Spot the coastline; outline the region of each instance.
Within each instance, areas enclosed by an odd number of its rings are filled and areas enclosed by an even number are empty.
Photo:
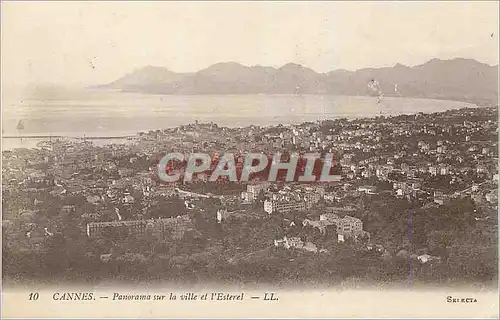
[[[123,144],[138,139],[141,134],[147,134],[148,132],[168,130],[194,124],[197,120],[179,125],[167,125],[160,129],[154,128],[128,131],[116,130],[109,130],[108,133],[102,132],[64,132],[52,135],[45,133],[35,134],[15,135],[11,133],[8,134],[2,133],[1,137],[2,141],[1,150],[12,150],[18,148],[33,148],[33,143],[47,142],[52,139],[61,140],[88,141],[99,142],[100,145]],[[285,123],[258,125],[245,125],[225,126],[211,121],[206,123],[212,123],[218,126],[227,128],[232,130],[239,129],[244,129],[252,127],[270,128],[284,126],[282,127],[294,126],[298,126],[313,122],[319,123],[323,121],[345,119],[349,121],[353,121],[361,119],[367,120],[384,119],[389,119],[400,116],[423,115],[427,115],[438,114],[455,110],[498,108],[498,106],[489,106],[467,105],[461,108],[453,108],[432,112],[422,112],[420,111],[411,113],[391,114],[380,114],[376,116],[370,115],[363,116],[361,115],[356,116],[339,114],[335,116],[331,116],[313,121],[305,121],[298,116],[297,121],[292,120]],[[25,146],[21,145],[25,140]],[[32,141],[28,144],[26,141]]]

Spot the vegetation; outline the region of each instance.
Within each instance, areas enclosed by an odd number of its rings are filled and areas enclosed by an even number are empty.
[[[496,279],[497,258],[495,230],[487,231],[472,218],[478,211],[470,200],[457,200],[446,206],[411,211],[411,203],[390,197],[372,201],[365,197],[362,201],[364,211],[360,213],[367,230],[372,233],[372,241],[383,245],[388,252],[364,249],[355,242],[337,243],[334,230],[323,234],[310,227],[292,226],[281,217],[236,219],[217,224],[215,220],[215,205],[210,213],[192,212],[198,232],[186,233],[182,240],[160,239],[135,239],[127,236],[126,232],[113,231],[107,238],[92,241],[79,231],[76,220],[66,217],[67,233],[44,238],[41,250],[30,249],[26,239],[9,238],[7,231],[3,233],[4,252],[3,257],[4,279],[8,281],[31,279],[85,281],[117,280],[124,281],[176,281],[183,283],[215,281],[221,283],[272,283],[276,285],[287,285],[303,283],[339,286],[352,286],[358,283],[404,283],[410,277],[415,281],[447,283],[451,281],[469,281],[490,283]],[[274,248],[272,241],[285,235],[298,236],[317,245],[328,252],[312,253],[297,249]],[[402,250],[415,252],[414,248],[420,248],[420,252],[441,257],[441,263],[422,264],[415,260],[395,254]],[[104,254],[110,254],[109,261],[100,258]],[[68,234],[74,234],[70,241]]]

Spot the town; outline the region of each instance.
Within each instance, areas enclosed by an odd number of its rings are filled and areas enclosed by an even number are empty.
[[[90,142],[59,138],[41,143],[34,149],[16,149],[2,152],[2,212],[4,279],[8,282],[32,278],[88,281],[115,280],[179,281],[237,283],[270,282],[284,284],[306,282],[352,286],[361,281],[400,283],[415,282],[491,281],[495,279],[497,264],[498,125],[496,108],[480,107],[435,113],[354,119],[335,119],[291,125],[234,128],[220,127],[214,123],[195,123],[174,128],[144,132],[120,144],[97,146]],[[263,179],[257,174],[247,181],[231,181],[222,176],[214,182],[206,172],[194,173],[192,178],[170,183],[159,180],[157,166],[164,153],[203,153],[218,155],[222,151],[233,154],[286,152],[335,154],[340,167],[340,179],[305,183]]]

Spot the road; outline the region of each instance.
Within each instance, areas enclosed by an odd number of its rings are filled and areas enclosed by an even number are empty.
[[[179,197],[189,197],[208,198],[217,198],[222,199],[223,197],[224,196],[220,196],[208,194],[203,194],[186,191],[178,188],[174,188],[177,193],[178,191]]]

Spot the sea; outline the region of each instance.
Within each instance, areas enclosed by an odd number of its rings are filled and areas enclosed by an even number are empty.
[[[377,104],[377,97],[354,96],[319,95],[267,94],[232,95],[158,95],[134,93],[128,93],[98,89],[61,89],[53,88],[28,93],[15,91],[15,93],[4,90],[2,98],[2,150],[35,147],[38,142],[60,136],[71,138],[92,137],[107,138],[93,141],[101,144],[126,142],[124,137],[151,130],[168,128],[199,121],[200,123],[213,122],[221,126],[236,127],[253,125],[266,126],[281,124],[286,125],[327,119],[344,118],[353,119],[363,117],[389,116],[393,115],[437,112],[475,106],[464,102],[396,97],[385,97]],[[21,120],[23,126],[17,126]]]

